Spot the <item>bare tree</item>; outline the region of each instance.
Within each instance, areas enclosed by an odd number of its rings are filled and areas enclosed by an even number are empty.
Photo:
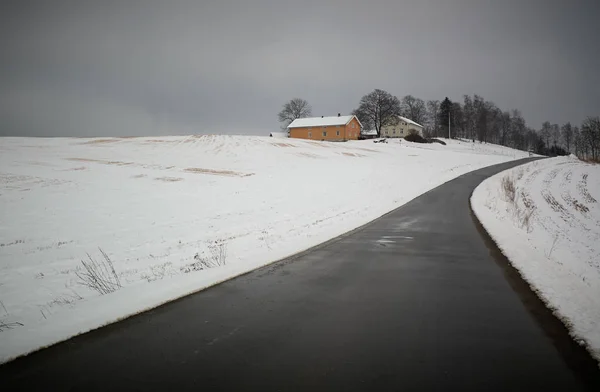
[[[286,129],[289,124],[296,119],[301,118],[308,117],[312,115],[312,108],[306,100],[299,98],[293,98],[288,102],[284,104],[282,110],[278,114],[278,118],[280,123],[282,123],[281,129]]]
[[[429,121],[429,126],[431,129],[433,135],[439,136],[439,116],[440,100],[428,100],[427,103],[427,112]]]
[[[554,146],[558,146],[560,139],[560,128],[558,124],[552,124],[551,127],[551,135],[553,143]]]
[[[509,112],[502,112],[499,116],[500,127],[499,144],[506,146],[508,142],[508,138],[511,132],[512,128],[512,120]]]
[[[590,153],[593,160],[598,160],[600,153],[600,117],[588,117],[583,123],[581,127],[581,137],[583,138],[584,142],[589,148]]]
[[[401,105],[402,115],[420,124],[424,124],[426,119],[426,106],[424,101],[411,95],[406,95],[402,100]]]
[[[452,102],[450,112],[452,116],[451,120],[452,124],[454,130],[451,132],[455,135],[453,137],[465,137],[464,126],[464,117],[462,108],[460,102]]]
[[[535,131],[527,128],[526,123],[520,111],[516,109],[513,109],[511,115],[510,127],[511,129],[510,137],[511,141],[510,145],[515,148],[526,149],[531,148],[536,149],[538,144],[537,135]]]
[[[573,127],[573,143],[575,151],[575,155],[581,158],[585,157],[584,156],[584,145],[582,136],[578,127]]]
[[[545,143],[546,147],[550,147],[551,129],[551,124],[547,121],[542,124],[542,128],[540,132],[542,138]]]
[[[475,138],[476,122],[475,117],[475,109],[473,103],[473,101],[469,95],[464,95],[463,115],[464,119],[466,135],[468,138],[474,140]]]
[[[362,97],[358,108],[353,111],[363,125],[373,128],[377,131],[377,135],[379,138],[382,126],[393,124],[398,121],[398,117],[401,113],[401,109],[400,102],[398,98],[383,90],[375,89],[374,91]]]
[[[492,117],[496,108],[492,102],[486,101],[480,96],[474,94],[473,105],[475,112],[475,117],[478,139],[481,142],[487,142],[490,135],[491,125],[493,124]]]
[[[570,123],[571,122],[568,122],[562,126],[562,137],[564,141],[567,152],[570,152],[571,145],[573,140],[573,129]]]

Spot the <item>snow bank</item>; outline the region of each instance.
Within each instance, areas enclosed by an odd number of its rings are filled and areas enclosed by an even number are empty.
[[[524,157],[528,154],[497,146],[448,141],[448,146],[405,143],[376,144],[369,141],[333,143],[263,137],[219,136],[79,139],[75,138],[0,138],[0,199],[2,207],[0,228],[0,361],[4,361],[150,308],[307,249],[375,219],[436,186],[469,171],[489,165]],[[110,256],[123,287],[117,291],[103,296],[81,284],[82,260],[89,256],[98,260],[101,256],[98,246]],[[226,244],[227,257],[225,266],[199,270],[197,262],[210,256],[210,247],[217,243]]]
[[[573,337],[586,345],[594,357],[600,361],[600,165],[587,164],[572,157],[541,160],[503,172],[484,181],[474,192],[471,201],[475,214],[513,265],[570,330]],[[515,184],[515,202],[510,202],[502,180]]]

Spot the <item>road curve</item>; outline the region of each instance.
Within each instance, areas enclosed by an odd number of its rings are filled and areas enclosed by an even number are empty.
[[[3,390],[101,390],[224,390],[289,391],[482,390],[546,390],[598,390],[598,368],[585,351],[572,343],[564,330],[522,282],[473,219],[469,205],[470,193],[484,178],[523,162],[519,161],[489,167],[462,176],[423,195],[361,229],[296,256],[126,320],[86,334],[0,367],[0,379]]]

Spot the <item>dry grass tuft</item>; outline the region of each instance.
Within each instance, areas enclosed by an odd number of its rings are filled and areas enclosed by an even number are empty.
[[[84,271],[76,271],[76,275],[79,279],[80,284],[96,291],[102,295],[111,293],[122,287],[120,280],[115,270],[112,262],[105,252],[99,248],[99,249],[104,259],[99,260],[95,260],[87,253],[88,260],[80,260],[84,268]]]
[[[501,186],[507,201],[511,203],[515,203],[516,197],[516,187],[515,180],[509,175],[507,175],[502,178]]]
[[[182,179],[184,178],[176,177],[156,177],[155,180],[157,180],[167,182],[176,182],[184,180]]]
[[[227,257],[227,244],[224,242],[216,242],[208,245],[209,253],[208,257],[204,257],[197,253],[195,254],[194,258],[195,262],[180,267],[180,272],[187,273],[226,265]]]
[[[507,175],[502,178],[501,186],[506,200],[508,202],[514,217],[521,228],[525,229],[528,233],[532,231],[531,224],[531,220],[535,212],[536,207],[534,206],[533,202],[523,190],[520,195],[523,203],[519,203],[519,195],[517,191],[516,179],[509,175]],[[517,178],[522,178],[523,174],[518,172]]]

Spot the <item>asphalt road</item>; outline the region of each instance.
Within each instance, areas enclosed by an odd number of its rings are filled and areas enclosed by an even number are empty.
[[[572,343],[561,324],[544,308],[485,235],[471,215],[468,199],[474,188],[486,177],[518,163],[507,163],[464,175],[431,191],[361,229],[288,260],[282,261],[148,312],[73,339],[0,367],[0,384],[3,390],[83,390],[87,391],[140,390],[279,391],[492,390],[505,391],[598,390],[598,368],[583,349]]]

